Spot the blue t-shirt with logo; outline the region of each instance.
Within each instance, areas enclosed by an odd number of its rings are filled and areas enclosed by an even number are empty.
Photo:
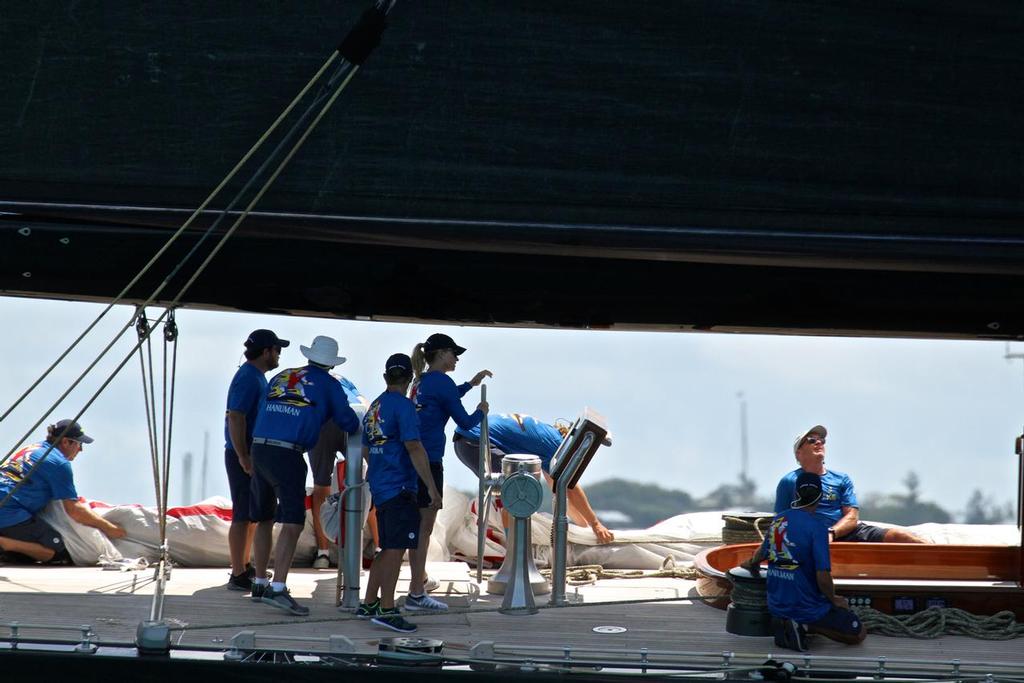
[[[423,374],[412,396],[419,417],[421,440],[431,462],[442,462],[446,440],[444,430],[449,419],[453,419],[459,428],[469,429],[480,424],[483,417],[482,411],[478,410],[469,415],[462,405],[461,399],[473,386],[468,382],[457,386],[448,375],[440,371],[433,371]]]
[[[386,391],[373,401],[363,418],[363,443],[369,448],[367,478],[375,505],[379,505],[395,497],[405,490],[415,493],[418,487],[418,476],[404,442],[420,440],[419,422],[414,403],[400,393]]]
[[[359,429],[359,420],[349,404],[341,385],[327,370],[311,365],[300,368],[285,369],[270,380],[265,399],[259,411],[252,436],[292,443],[307,451],[316,444],[323,423],[332,418],[345,433],[353,434]]]
[[[44,442],[25,446],[15,453],[0,469],[0,499],[6,496],[20,482],[26,477],[33,467],[49,449],[49,453],[27,480],[0,509],[0,529],[29,520],[52,500],[77,500],[78,496],[74,484],[71,464],[57,448],[50,448],[50,443]]]
[[[250,362],[246,362],[238,368],[231,382],[227,397],[226,410],[244,413],[246,418],[246,436],[247,444],[251,444],[254,429],[259,410],[266,394],[268,383],[263,373]],[[227,417],[225,417],[225,449],[234,450],[228,426]]]
[[[827,470],[821,477],[822,489],[822,495],[815,513],[815,517],[824,524],[826,529],[835,525],[843,517],[842,507],[859,507],[854,488],[853,482],[846,473]],[[777,487],[775,506],[776,514],[790,508],[792,502],[795,498],[795,487],[797,478],[803,470],[799,468],[786,474],[780,481]]]
[[[540,421],[529,415],[514,413],[488,416],[488,432],[491,445],[506,454],[531,454],[540,457],[543,471],[550,473],[550,461],[563,440],[561,433],[552,425]],[[467,429],[457,428],[455,432],[465,438],[476,442],[480,441],[481,425]]]
[[[802,624],[813,623],[823,618],[831,608],[832,604],[823,594],[817,584],[816,571],[831,571],[827,529],[803,509],[789,509],[775,516],[762,543],[762,550],[769,563],[767,578],[767,601],[769,610],[773,615],[791,619]]]

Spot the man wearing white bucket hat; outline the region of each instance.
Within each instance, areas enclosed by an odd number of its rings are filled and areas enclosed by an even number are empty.
[[[308,469],[302,455],[316,444],[323,424],[331,419],[344,431],[353,434],[359,429],[359,420],[351,407],[339,382],[330,375],[329,370],[347,360],[338,355],[338,341],[326,336],[317,336],[309,347],[300,344],[300,352],[310,361],[306,367],[283,370],[269,382],[266,399],[259,412],[253,434],[252,458],[254,467],[251,518],[259,523],[254,541],[255,576],[251,598],[299,616],[307,616],[310,609],[297,603],[288,592],[286,582],[298,538],[305,523],[305,482]],[[272,545],[272,532],[275,521],[282,523],[274,557],[275,581],[269,585],[265,578]]]

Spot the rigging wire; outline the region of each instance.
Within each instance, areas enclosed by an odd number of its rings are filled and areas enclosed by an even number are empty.
[[[71,344],[0,416],[0,422],[7,418],[70,353],[128,293],[205,209],[271,135],[335,60],[339,54],[336,50],[286,107],[278,117],[195,210],[149,261],[115,297]],[[142,305],[150,305],[158,294],[154,293]],[[117,338],[130,326],[130,322],[118,333]]]

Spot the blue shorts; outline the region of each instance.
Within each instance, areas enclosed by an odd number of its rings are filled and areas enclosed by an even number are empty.
[[[444,471],[442,462],[429,462],[431,473],[438,492],[443,495],[443,491]],[[418,478],[417,505],[421,508],[429,508],[431,501],[428,487],[422,479]]]
[[[225,449],[225,469],[227,474],[232,504],[232,522],[251,522],[250,512],[252,493],[252,477],[244,471],[239,463],[237,453],[232,449]]]
[[[835,541],[850,542],[883,542],[886,534],[886,529],[859,522],[853,531],[841,538],[836,538]]]
[[[253,486],[250,510],[250,520],[260,522],[274,520],[279,522],[304,525],[306,518],[305,507],[306,495],[305,482],[308,469],[301,453],[295,450],[264,444],[254,444],[252,451],[254,466]]]
[[[404,491],[382,503],[376,504],[376,515],[380,548],[384,550],[393,549],[410,549],[418,547],[419,539],[420,513],[415,495],[410,491]]]
[[[65,545],[59,533],[51,527],[48,523],[37,517],[33,517],[22,522],[0,529],[0,536],[40,545],[57,553],[65,550]]]
[[[850,610],[838,607],[833,605],[830,610],[824,617],[817,621],[806,625],[810,630],[819,629],[823,629],[850,635],[855,635],[859,634],[862,624],[859,617],[855,613]]]

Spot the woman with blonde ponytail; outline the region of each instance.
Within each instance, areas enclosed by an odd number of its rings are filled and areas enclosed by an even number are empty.
[[[453,419],[460,428],[469,429],[480,424],[488,409],[488,404],[482,400],[472,414],[467,413],[461,402],[463,396],[493,374],[488,370],[481,370],[469,381],[458,386],[447,374],[455,370],[459,357],[466,349],[458,345],[447,335],[438,333],[430,336],[426,341],[415,346],[411,355],[414,379],[410,389],[410,397],[415,404],[420,424],[420,438],[427,455],[436,490],[443,492],[443,459],[446,441],[445,428],[449,419]],[[421,517],[420,533],[418,547],[410,552],[411,577],[409,594],[405,602],[405,608],[410,611],[447,611],[448,605],[429,596],[424,592],[426,558],[437,510],[432,506],[427,484],[420,479],[418,501]]]

